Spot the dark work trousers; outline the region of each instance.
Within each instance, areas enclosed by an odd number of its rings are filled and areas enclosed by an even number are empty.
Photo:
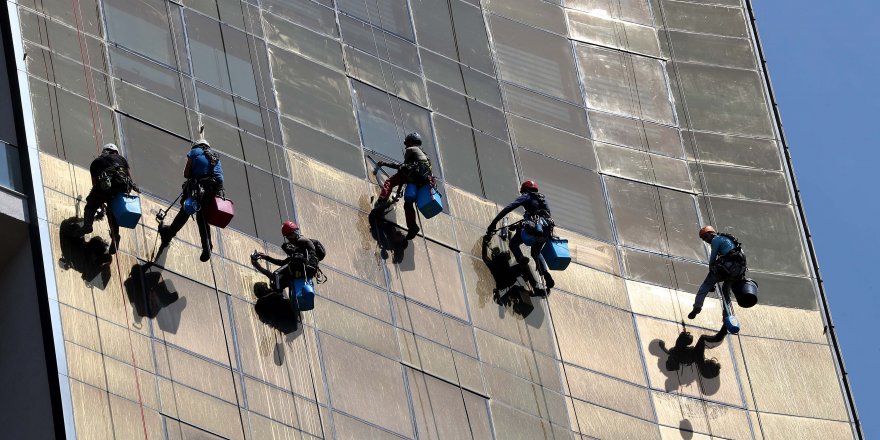
[[[531,247],[530,253],[533,259],[539,272],[543,273],[547,273],[547,266],[541,252],[547,240],[538,242],[537,240]],[[524,256],[519,246],[523,244],[522,233],[523,226],[520,225],[511,239],[509,243],[510,250],[513,254],[518,263],[520,261],[524,258]]]
[[[195,215],[199,231],[200,238],[203,251],[210,253],[212,246],[210,227],[203,213],[203,209],[200,209]],[[168,227],[169,237],[174,237],[186,224],[190,216],[186,214],[182,206],[173,221]],[[203,199],[207,197],[213,197],[213,195],[207,195]]]
[[[380,200],[387,200],[390,196],[394,188],[400,185],[407,183],[406,178],[402,173],[398,172],[386,179],[379,197]],[[417,227],[416,215],[414,202],[408,202],[404,201],[404,210],[407,229],[411,231]]]
[[[107,205],[118,193],[109,193],[93,187],[86,198],[86,204],[84,208],[84,227],[92,227],[98,209],[102,207],[104,208],[106,216],[111,232],[111,239],[118,244],[119,238],[119,228],[114,215]]]

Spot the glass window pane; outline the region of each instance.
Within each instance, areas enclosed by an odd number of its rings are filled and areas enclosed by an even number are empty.
[[[456,49],[450,17],[450,13],[447,1],[427,0],[411,0],[414,24],[419,38],[418,43],[422,46],[433,51],[444,55],[449,58],[456,59]]]
[[[152,62],[128,52],[114,47],[109,48],[112,64],[113,75],[125,81],[136,85],[179,103],[183,104],[183,95],[181,89],[181,79],[178,73],[157,63]]]
[[[447,181],[451,184],[474,194],[481,195],[483,194],[477,162],[472,129],[434,113],[434,124],[437,134],[437,142],[442,156],[444,175]]]
[[[311,127],[288,118],[282,118],[281,122],[286,146],[351,174],[361,177],[365,177],[363,154],[360,147],[330,136]]]
[[[188,151],[190,144],[188,140],[176,137],[127,117],[122,117],[122,125],[124,136],[123,142],[134,176],[140,188],[167,200],[174,200],[180,192],[180,186],[184,179],[183,174],[185,163],[185,156]]]
[[[613,241],[610,224],[600,177],[597,173],[523,150],[518,150],[524,178],[536,180],[549,202],[556,224],[565,228],[610,242]]]
[[[693,132],[683,132],[682,136],[688,147],[689,158],[697,159],[704,163],[709,162],[724,165],[737,165],[772,170],[782,170],[778,147],[774,140],[768,139],[749,138],[709,133]]]
[[[755,58],[750,40],[742,38],[733,38],[674,31],[667,31],[673,48],[672,53],[675,60],[690,62],[698,62],[750,69],[755,69]]]
[[[344,12],[366,22],[408,39],[414,42],[414,37],[412,27],[409,19],[410,15],[406,0],[337,0],[337,6],[341,12]]]
[[[488,19],[494,38],[501,78],[550,95],[578,104],[583,102],[572,55],[571,42],[566,38],[530,27],[493,15]]]
[[[356,123],[352,109],[351,92],[345,75],[287,51],[279,50],[270,51],[276,92],[278,98],[280,112],[298,118],[306,122],[313,128],[327,131],[353,144],[359,143]]]
[[[748,31],[742,9],[711,5],[704,5],[687,2],[662,0],[662,10],[666,24],[669,29],[677,29],[701,33],[718,34],[744,38],[748,37]]]
[[[652,15],[650,6],[648,0],[565,0],[565,7],[585,12],[590,12],[595,14],[619,19],[646,25],[652,25]]]
[[[502,87],[507,103],[509,112],[521,115],[573,133],[585,137],[590,135],[585,112],[583,108],[550,98],[528,90],[503,82]]]
[[[481,175],[485,192],[485,197],[498,203],[508,203],[515,194],[518,185],[516,171],[514,167],[512,150],[510,145],[495,138],[476,131],[476,139]]]
[[[576,50],[582,69],[582,79],[587,94],[589,107],[614,113],[628,115],[674,125],[674,117],[662,62],[654,59],[589,45],[577,45]]]
[[[565,19],[565,14],[562,8],[549,2],[542,0],[487,0],[483,3],[487,11],[502,16],[561,35],[565,35],[567,31]]]
[[[721,133],[773,137],[773,130],[765,98],[761,77],[754,71],[685,63],[677,63],[683,93],[689,116],[689,121],[693,129]]]
[[[224,24],[221,27],[223,35],[223,41],[231,82],[232,92],[253,102],[258,102],[256,82],[251,60],[251,48],[249,45],[249,39],[244,32],[232,28]]]
[[[397,65],[413,71],[419,71],[418,51],[414,44],[392,34],[387,33],[370,25],[344,15],[340,15],[340,26],[344,43]]]
[[[194,73],[197,78],[208,84],[226,91],[231,91],[229,75],[220,27],[218,22],[187,9],[186,14],[187,27]]]
[[[459,61],[466,66],[479,70],[485,73],[495,75],[493,58],[489,48],[485,22],[481,9],[467,4],[459,0],[451,0],[452,10],[455,29],[455,34],[457,38]]]
[[[338,68],[343,69],[343,61],[341,45],[334,38],[328,37],[270,14],[264,14],[264,27],[266,31],[266,40],[270,43],[285,49]]]
[[[107,18],[109,39],[147,56],[171,66],[177,65],[174,59],[174,49],[170,32],[166,2],[162,0],[108,0],[104,2]]]
[[[261,5],[264,10],[323,34],[333,36],[338,36],[338,32],[336,24],[336,14],[334,9],[328,8],[310,0],[262,0]]]
[[[430,124],[429,111],[362,83],[353,82],[354,95],[357,102],[357,109],[365,148],[375,151],[389,158],[399,161],[403,161],[403,139],[407,133],[415,131],[421,134],[423,142],[422,148],[434,164],[434,174],[440,176],[437,156]]]
[[[662,209],[660,205],[656,187],[622,179],[606,177],[605,180],[619,242],[623,245],[636,247],[657,252],[666,252],[661,224],[662,218]]]
[[[661,55],[659,42],[656,30],[654,28],[612,19],[606,16],[600,16],[593,13],[585,13],[569,10],[567,14],[571,35],[575,40],[658,57]]]
[[[737,197],[785,203],[790,201],[788,184],[784,175],[780,172],[757,170],[739,167],[730,167],[707,164],[699,164],[691,163],[692,172],[701,172],[709,194],[714,195]]]
[[[593,148],[593,144],[590,140],[523,118],[512,115],[508,118],[516,145],[527,148],[588,169],[597,170],[596,156]]]

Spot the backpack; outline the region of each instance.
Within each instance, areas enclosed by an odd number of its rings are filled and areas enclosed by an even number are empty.
[[[717,276],[723,280],[740,279],[745,276],[747,270],[747,261],[746,256],[737,238],[730,234],[726,233],[717,234],[732,241],[735,247],[726,254],[717,256],[713,268]]]
[[[321,261],[325,258],[326,254],[326,250],[324,246],[323,246],[321,242],[315,239],[311,239],[315,247],[315,256],[317,260],[317,261]]]
[[[419,185],[423,185],[429,183],[433,177],[430,159],[427,160],[408,163],[404,163],[401,168],[408,183],[413,183]]]

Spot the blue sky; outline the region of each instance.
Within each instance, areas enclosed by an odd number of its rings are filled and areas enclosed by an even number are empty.
[[[866,438],[880,438],[880,340],[877,336],[880,313],[880,280],[871,276],[880,272],[878,249],[880,244],[874,223],[880,214],[878,185],[880,120],[880,3],[876,0],[840,0],[833,2],[782,0],[752,0],[758,27],[807,215],[817,250],[820,268]]]

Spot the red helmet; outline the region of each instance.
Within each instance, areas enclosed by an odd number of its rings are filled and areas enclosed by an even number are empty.
[[[525,192],[527,191],[532,192],[536,192],[538,191],[538,187],[537,183],[532,180],[527,180],[523,182],[522,182],[520,190],[520,192]]]
[[[706,235],[712,233],[717,233],[714,227],[710,225],[705,225],[707,226],[704,226],[700,229],[699,234],[700,238],[702,238]]]
[[[297,224],[293,222],[288,220],[289,221],[285,221],[282,225],[281,231],[283,236],[287,236],[294,232],[299,231],[300,228]]]

